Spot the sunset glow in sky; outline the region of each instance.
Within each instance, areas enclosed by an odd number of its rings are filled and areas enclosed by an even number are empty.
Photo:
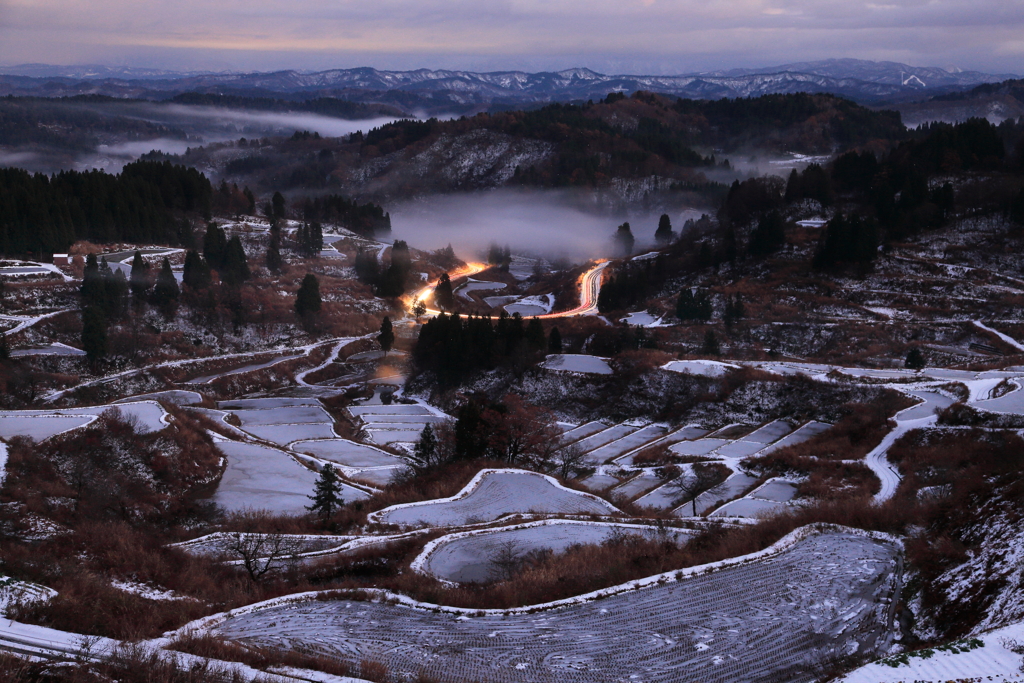
[[[583,66],[608,73],[672,73],[742,66],[754,67],[833,57],[850,57],[1000,72],[1024,72],[1024,2],[1018,0],[602,0],[219,0],[0,0],[0,65],[25,63],[74,64],[94,63],[179,69],[323,69],[336,67],[509,69],[546,70]]]

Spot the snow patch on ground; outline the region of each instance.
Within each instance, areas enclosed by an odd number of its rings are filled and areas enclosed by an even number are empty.
[[[613,372],[606,359],[595,356],[579,354],[552,354],[539,366],[549,370],[594,374],[611,375]]]

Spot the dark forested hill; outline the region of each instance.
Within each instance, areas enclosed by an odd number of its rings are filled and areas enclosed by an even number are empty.
[[[17,169],[0,169],[0,253],[51,252],[66,250],[75,240],[84,239],[100,242],[180,243],[188,221],[183,220],[188,214],[209,216],[211,207],[211,185],[205,176],[191,168],[164,163],[140,161],[127,165],[119,176],[97,171],[82,172],[68,171],[50,177]]]

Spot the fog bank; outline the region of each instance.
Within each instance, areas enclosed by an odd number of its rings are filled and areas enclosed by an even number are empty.
[[[589,209],[591,193],[568,192],[549,190],[501,190],[469,194],[436,196],[400,204],[391,209],[393,235],[416,248],[431,250],[441,248],[450,243],[458,255],[464,259],[478,259],[491,243],[508,244],[515,253],[539,255],[549,259],[565,257],[576,262],[614,255],[613,233],[622,222],[629,221],[639,249],[652,243],[660,213],[636,211],[615,214]],[[687,218],[699,217],[700,212],[692,209],[668,212],[677,233]]]

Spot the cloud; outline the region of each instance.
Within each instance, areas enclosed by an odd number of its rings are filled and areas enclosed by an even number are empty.
[[[472,68],[481,63],[545,65],[548,69],[582,65],[602,68],[618,63],[633,64],[647,72],[683,71],[699,66],[759,65],[833,56],[870,57],[880,54],[902,54],[913,63],[960,61],[964,67],[1005,69],[1014,64],[1024,26],[1024,3],[993,0],[735,0],[380,0],[370,3],[360,0],[228,0],[221,2],[135,0],[9,0],[0,19],[0,44],[5,45],[2,57],[8,63],[34,61],[63,62],[160,60],[223,62],[242,68],[352,66],[460,66]]]
[[[566,257],[579,261],[613,254],[612,236],[620,222],[629,221],[639,245],[653,243],[653,234],[658,222],[657,214],[639,212],[619,215],[597,210],[592,195],[555,191],[525,190],[500,190],[489,192],[436,196],[400,204],[390,210],[394,236],[423,249],[437,249],[451,243],[457,254],[466,259],[478,259],[491,243],[507,244],[518,253],[533,253],[551,258]],[[700,216],[698,211],[674,211],[670,217],[677,230],[687,218]]]

